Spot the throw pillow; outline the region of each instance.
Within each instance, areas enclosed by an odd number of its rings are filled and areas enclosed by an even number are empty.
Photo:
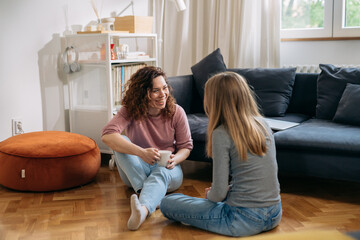
[[[338,104],[342,96],[347,83],[360,84],[360,68],[344,68],[336,67],[330,64],[320,64],[319,66],[322,71],[320,73],[318,78],[317,95],[316,118],[322,119],[326,119],[331,120],[334,116],[338,106]]]
[[[358,104],[360,103],[360,85],[348,83],[343,93],[339,103],[333,120],[336,122],[341,123],[353,125],[360,125],[360,113]]]
[[[251,69],[230,69],[245,77],[249,84],[252,88],[256,95],[258,104],[262,113],[268,117],[277,117],[284,116],[289,104],[295,79],[296,68],[255,68]]]
[[[207,80],[214,75],[218,73],[226,71],[226,66],[223,60],[223,57],[220,52],[219,48],[204,58],[199,62],[193,66],[191,68],[195,82],[197,90],[199,94],[202,99],[204,98],[204,87]]]

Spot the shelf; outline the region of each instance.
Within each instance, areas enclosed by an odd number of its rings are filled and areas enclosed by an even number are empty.
[[[79,34],[102,34],[109,33],[111,34],[116,33],[127,34],[130,32],[128,31],[110,31],[101,30],[97,31],[80,31],[76,33]]]
[[[113,64],[120,63],[132,63],[147,62],[155,62],[156,60],[156,58],[145,58],[141,59],[125,59],[115,60],[111,60],[112,65]]]
[[[102,111],[106,112],[107,111],[107,107],[106,106],[94,105],[76,105],[78,106],[73,106],[71,109],[71,111]]]
[[[78,61],[81,65],[82,64],[90,65],[95,64],[93,65],[104,64],[105,66],[106,62],[105,60],[80,60]]]
[[[153,33],[121,33],[111,32],[107,32],[105,33],[86,33],[78,34],[66,35],[66,38],[76,38],[81,37],[98,36],[107,36],[105,35],[114,36],[118,36],[122,38],[126,38],[143,37],[147,38],[150,37],[154,37],[154,39],[157,35]]]
[[[130,64],[133,63],[151,62],[155,62],[156,60],[156,58],[145,58],[143,59],[128,59],[112,60],[110,61],[112,65],[113,64],[130,63]],[[79,63],[82,64],[90,65],[95,64],[101,64],[105,65],[107,62],[104,60],[80,60]]]
[[[69,107],[70,131],[84,135],[94,139],[102,152],[109,152],[108,148],[101,140],[99,132],[114,116],[120,108],[123,95],[123,90],[126,83],[130,78],[132,74],[145,65],[150,66],[157,66],[157,34],[122,33],[110,32],[108,33],[83,33],[65,36],[62,40],[62,50],[65,51],[66,47],[72,46],[76,48],[78,53],[77,56],[78,61],[81,65],[81,71],[74,74],[67,74],[68,87],[69,91]],[[111,60],[111,44],[120,47],[120,44],[124,45],[128,45],[130,53],[141,52],[149,57],[147,59],[141,55],[128,54],[134,59],[119,59]],[[72,56],[74,60],[77,57]]]

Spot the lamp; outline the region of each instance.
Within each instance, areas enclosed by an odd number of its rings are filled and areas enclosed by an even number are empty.
[[[158,49],[162,52],[163,32],[164,19],[165,9],[165,0],[162,0],[161,4],[161,8],[160,27],[160,31],[158,39]],[[174,0],[176,7],[176,8],[178,12],[186,10],[186,5],[184,1],[185,0]],[[163,53],[161,53],[158,57],[160,66],[163,67]]]
[[[134,4],[132,0],[121,12],[116,15],[118,17],[124,12],[131,6],[132,8],[132,12],[134,16]]]

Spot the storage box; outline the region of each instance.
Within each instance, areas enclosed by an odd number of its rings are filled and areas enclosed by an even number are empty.
[[[153,20],[153,16],[124,16],[122,17],[115,17],[114,28],[115,31],[127,31],[130,33],[152,33]]]

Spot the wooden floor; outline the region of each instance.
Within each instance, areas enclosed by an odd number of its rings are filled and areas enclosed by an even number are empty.
[[[41,193],[25,193],[13,191],[0,186],[0,240],[34,239],[172,239],[198,240],[219,237],[216,239],[226,239],[228,238],[170,221],[163,217],[159,210],[150,216],[138,231],[128,231],[127,226],[127,221],[130,214],[129,199],[133,191],[125,186],[120,179],[116,170],[111,172],[107,166],[102,166],[94,182],[84,186],[64,191]],[[302,179],[280,178],[282,195],[283,215],[282,221],[276,229],[262,234],[292,232],[301,230],[336,229],[342,232],[360,230],[360,183],[355,183],[309,179]],[[204,188],[209,186],[211,181],[211,165],[207,163],[200,163],[187,161],[182,164],[184,175],[184,182],[178,192],[197,197],[204,197]]]

